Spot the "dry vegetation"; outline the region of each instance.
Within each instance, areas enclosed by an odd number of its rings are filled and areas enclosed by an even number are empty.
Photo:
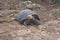
[[[38,9],[40,11],[34,10],[35,11],[36,11],[39,16],[41,20],[41,25],[39,26],[27,26],[21,25],[17,22],[13,20],[14,18],[14,14],[18,13],[18,12],[24,8],[21,6],[21,2],[23,2],[23,0],[0,0],[0,40],[60,40],[60,4],[58,3],[51,2],[48,0],[42,0],[44,1],[40,0],[39,1],[39,2],[36,0],[32,0],[32,2],[40,3],[41,7],[42,8]],[[51,1],[52,1],[53,0],[51,0]],[[46,4],[45,5],[45,3],[46,3]],[[51,3],[52,3],[52,4],[51,5]],[[48,5],[47,6],[47,4],[48,4]]]

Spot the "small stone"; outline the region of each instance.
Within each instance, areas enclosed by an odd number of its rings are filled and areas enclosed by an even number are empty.
[[[0,30],[0,34],[6,32],[5,30],[1,29]]]
[[[58,34],[59,34],[59,32],[55,33]]]
[[[59,40],[60,40],[60,38],[56,39]]]
[[[12,37],[16,37],[16,34],[12,32],[10,32],[10,34]]]
[[[19,37],[19,40],[23,40],[23,38],[21,37]]]
[[[31,32],[29,29],[27,30],[21,30],[17,31],[17,35],[24,35],[32,33]]]
[[[0,14],[0,18],[1,17],[4,15]]]

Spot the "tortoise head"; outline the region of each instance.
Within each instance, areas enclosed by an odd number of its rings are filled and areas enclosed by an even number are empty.
[[[34,17],[32,15],[28,15],[27,18],[29,21],[34,20]]]

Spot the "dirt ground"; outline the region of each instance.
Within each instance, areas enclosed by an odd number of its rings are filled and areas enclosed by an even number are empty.
[[[33,25],[35,26],[25,26],[18,23],[17,21],[13,20],[14,19],[12,15],[13,15],[19,12],[21,10],[19,9],[13,10],[3,9],[5,10],[0,10],[0,17],[1,15],[0,20],[0,40],[60,40],[60,18],[55,19],[53,18],[50,19],[47,15],[48,12],[48,15],[50,11],[54,9],[59,9],[60,8],[60,4],[57,4],[53,5],[41,5],[41,7],[38,12],[38,10],[33,10],[36,11],[39,16],[41,20],[41,25],[37,26]],[[52,11],[52,13],[53,13],[53,12]]]

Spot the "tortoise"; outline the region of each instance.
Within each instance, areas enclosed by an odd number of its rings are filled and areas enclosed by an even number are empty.
[[[15,15],[16,20],[20,22],[21,24],[26,25],[34,25],[32,24],[36,25],[40,25],[40,19],[38,15],[33,11],[29,9],[26,9],[22,10],[18,13]]]

